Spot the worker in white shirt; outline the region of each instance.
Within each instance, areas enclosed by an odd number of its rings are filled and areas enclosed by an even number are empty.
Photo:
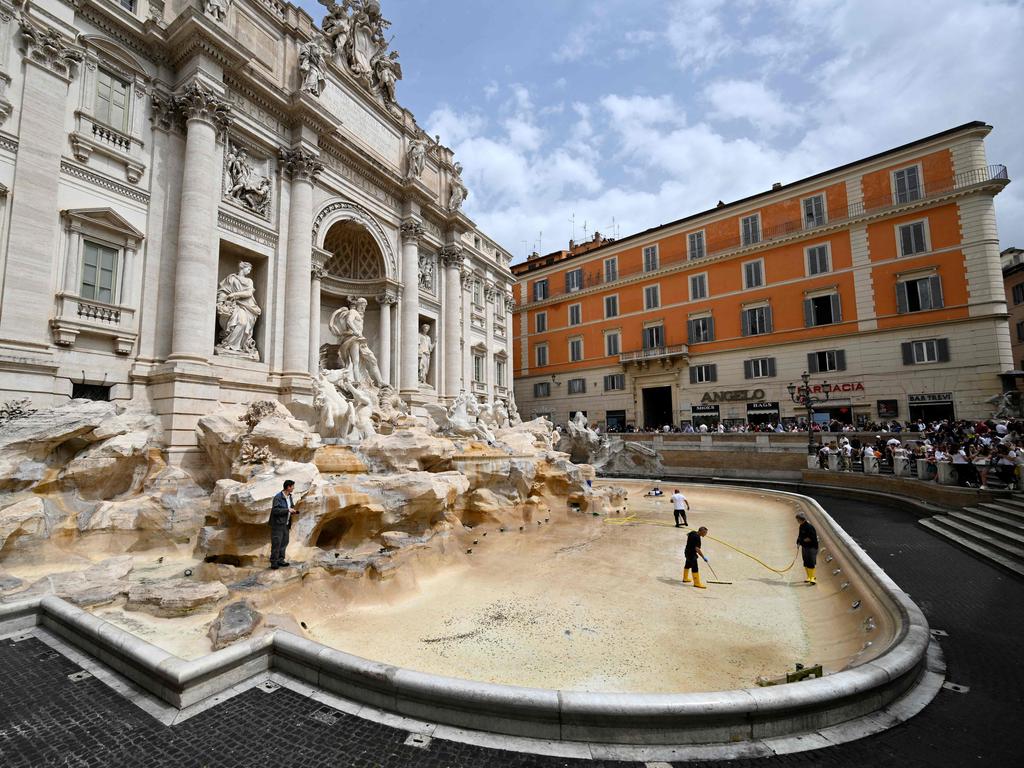
[[[688,525],[687,516],[689,509],[689,505],[688,501],[678,488],[670,498],[673,505],[675,523],[675,527],[682,527]],[[682,520],[682,526],[680,523],[680,517]]]

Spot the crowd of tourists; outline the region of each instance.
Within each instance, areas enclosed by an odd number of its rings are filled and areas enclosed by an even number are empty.
[[[922,479],[934,479],[938,476],[934,469],[939,463],[953,464],[956,483],[962,486],[986,488],[992,480],[1009,488],[1021,487],[1024,461],[1024,420],[943,421],[913,424],[916,434],[901,440],[898,432],[882,431],[871,439],[844,436],[821,444],[818,453],[819,466],[824,469],[830,468],[829,456],[837,456],[836,467],[842,471],[850,471],[867,456],[873,456],[881,466],[894,468],[897,458],[911,461],[924,460],[930,470]]]

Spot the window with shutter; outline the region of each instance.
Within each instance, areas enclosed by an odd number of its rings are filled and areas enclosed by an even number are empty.
[[[618,279],[617,262],[617,258],[615,257],[604,260],[604,270],[605,282],[611,282]]]
[[[660,305],[660,290],[658,285],[648,286],[644,288],[644,293],[645,309],[649,309],[658,308]]]
[[[754,378],[753,367],[754,361],[748,360],[743,362],[744,368],[744,378],[748,380]]]
[[[534,301],[540,301],[548,298],[548,282],[546,278],[535,282],[534,285]]]
[[[897,171],[893,173],[894,181],[895,203],[905,203],[917,200],[922,197],[922,190],[917,166],[913,166],[908,168]]]
[[[706,255],[704,233],[703,231],[688,234],[688,258],[692,260],[702,258]]]
[[[605,335],[606,356],[612,356],[620,354],[620,334],[617,332],[610,332]]]
[[[128,131],[130,85],[102,69],[98,69],[96,81],[97,86],[94,112],[96,119],[122,132]]]
[[[568,306],[568,324],[571,326],[579,325],[582,321],[582,310],[580,304],[573,304]]]
[[[764,286],[763,265],[764,263],[760,260],[743,263],[744,288],[749,289]]]
[[[830,272],[829,253],[828,245],[822,245],[814,246],[807,248],[807,274],[811,276]]]
[[[117,265],[119,253],[116,249],[85,240],[83,250],[82,277],[80,292],[80,297],[107,303],[114,303],[116,294]]]
[[[907,224],[900,225],[898,229],[901,256],[908,256],[917,254],[927,252],[927,239],[925,222],[919,221]]]
[[[605,316],[607,318],[613,318],[619,315],[618,302],[618,298],[617,294],[612,296],[606,296],[604,300]]]
[[[690,278],[690,300],[697,300],[707,298],[707,274],[692,275]]]
[[[940,275],[933,275],[928,277],[906,280],[897,284],[897,309],[899,313],[909,313],[943,308],[943,300]]]
[[[538,333],[547,332],[547,316],[546,312],[540,312],[535,315],[535,331]]]
[[[912,342],[905,342],[901,344],[901,348],[903,365],[913,365],[915,362],[913,344]]]
[[[571,394],[578,394],[585,393],[586,389],[586,379],[578,378],[568,380],[568,392]]]
[[[841,321],[841,312],[839,294],[833,293],[827,295],[812,297],[804,301],[806,327],[814,327],[836,323]]]
[[[659,265],[658,248],[655,244],[654,246],[649,246],[644,248],[643,253],[644,271],[649,272],[657,270]]]
[[[583,286],[583,280],[582,269],[576,269],[567,272],[565,276],[566,288],[566,292],[574,292],[580,290]]]
[[[743,246],[751,245],[760,242],[760,225],[759,214],[755,214],[741,219],[741,242]]]
[[[804,224],[805,228],[809,228],[823,225],[825,222],[825,214],[824,195],[820,194],[803,200],[804,220]]]

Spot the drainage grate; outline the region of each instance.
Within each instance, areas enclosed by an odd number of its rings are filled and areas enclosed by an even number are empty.
[[[70,674],[67,676],[70,681],[75,682],[81,681],[92,677],[91,673],[83,670],[75,673]]]
[[[34,636],[30,633],[24,633],[11,638],[12,642],[21,642],[29,639]]]
[[[326,706],[313,712],[309,716],[310,718],[326,725],[335,725],[340,718],[340,714]]]
[[[282,687],[280,685],[270,680],[267,680],[257,686],[257,687],[264,692],[268,693],[272,693],[280,689]]]
[[[967,686],[946,681],[942,684],[942,688],[949,690],[953,692],[963,694],[969,692],[970,688]]]
[[[423,734],[411,733],[405,741],[404,745],[422,749],[428,749],[432,741],[431,737]]]

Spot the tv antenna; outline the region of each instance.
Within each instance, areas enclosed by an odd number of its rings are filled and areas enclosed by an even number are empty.
[[[612,222],[609,228],[611,236],[613,239],[617,240],[619,236],[619,224],[618,226],[615,216],[612,217]]]
[[[569,220],[572,226],[572,233],[571,237],[572,241],[575,241],[576,234],[575,223],[575,213],[573,212]]]
[[[584,242],[588,242],[589,238],[588,222],[585,220],[583,224],[584,238]]]

